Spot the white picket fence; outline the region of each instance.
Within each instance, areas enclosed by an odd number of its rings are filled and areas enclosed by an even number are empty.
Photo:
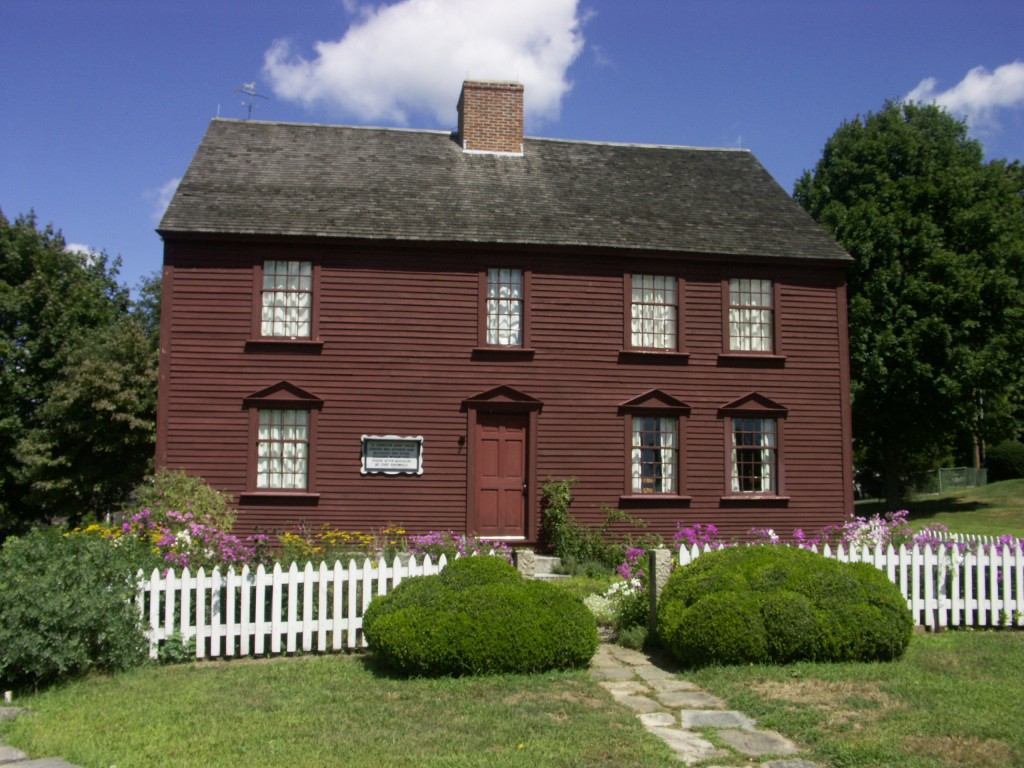
[[[160,644],[176,633],[185,643],[194,639],[196,659],[285,653],[338,651],[367,645],[362,632],[362,618],[373,597],[387,593],[407,577],[438,573],[448,562],[442,554],[435,564],[428,555],[418,562],[414,557],[405,562],[398,558],[389,566],[384,560],[342,563],[313,565],[308,562],[302,570],[294,563],[285,570],[278,564],[268,571],[262,564],[254,570],[245,565],[239,572],[232,567],[222,574],[218,567],[208,574],[202,568],[194,575],[186,568],[177,576],[172,569],[163,574],[155,568],[148,580],[140,573],[137,603],[152,659],[157,658]]]
[[[955,548],[916,544],[910,547],[835,548],[825,545],[820,554],[844,562],[867,562],[884,572],[900,588],[912,613],[916,625],[933,629],[951,626],[973,626],[986,627],[1011,626],[1024,627],[1024,555],[1020,548],[981,546],[961,553]],[[680,547],[679,563],[684,566],[711,549],[706,546],[702,549],[695,545],[690,548]]]

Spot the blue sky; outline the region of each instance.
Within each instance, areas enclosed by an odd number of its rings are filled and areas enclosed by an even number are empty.
[[[0,0],[0,26],[5,32],[0,52],[0,209],[8,219],[34,209],[41,224],[53,223],[73,245],[122,257],[121,280],[131,285],[160,268],[163,246],[155,230],[160,214],[212,117],[246,118],[245,98],[234,90],[253,80],[261,95],[253,119],[454,129],[455,107],[462,79],[513,79],[526,84],[527,135],[587,140],[749,148],[787,191],[819,159],[824,143],[843,121],[881,108],[887,98],[935,99],[967,119],[989,158],[1020,159],[1024,153],[1024,4],[1016,0],[503,0],[245,0]]]

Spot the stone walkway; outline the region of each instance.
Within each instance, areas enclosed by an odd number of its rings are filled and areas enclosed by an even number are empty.
[[[663,739],[684,764],[691,765],[704,761],[723,760],[723,765],[749,764],[749,759],[770,756],[775,758],[760,764],[761,768],[824,768],[820,764],[797,757],[800,748],[776,732],[757,729],[755,721],[739,712],[726,710],[725,703],[658,665],[645,654],[603,642],[591,665],[591,674],[619,703],[632,709],[648,731]],[[714,729],[715,736],[726,748],[714,745],[700,734],[703,729]],[[716,768],[711,762],[707,768]]]

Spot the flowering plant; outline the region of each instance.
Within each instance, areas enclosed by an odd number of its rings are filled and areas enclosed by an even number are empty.
[[[326,523],[316,530],[303,523],[293,532],[286,532],[278,536],[281,551],[280,558],[281,562],[295,562],[318,561],[333,562],[337,560],[346,561],[354,557],[383,557],[389,561],[406,546],[405,529],[400,525],[390,523],[383,529],[369,533],[332,529]]]
[[[478,554],[492,554],[502,557],[508,562],[512,562],[512,550],[505,542],[482,539],[471,535],[456,534],[451,531],[433,531],[421,536],[409,536],[408,541],[409,552],[416,556],[429,555],[434,561],[444,553],[447,559]]]

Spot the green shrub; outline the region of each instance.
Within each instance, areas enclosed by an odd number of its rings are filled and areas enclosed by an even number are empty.
[[[499,558],[481,556],[458,559],[437,575],[413,578],[402,582],[392,593],[375,599],[367,610],[362,624],[368,645],[390,666],[403,674],[429,676],[500,673],[526,673],[586,666],[596,650],[598,641],[594,617],[579,599],[544,581],[525,581],[513,567]]]
[[[227,532],[232,529],[236,516],[232,496],[212,488],[200,477],[188,474],[180,470],[175,471],[162,469],[153,475],[148,476],[133,490],[130,501],[123,509],[124,518],[128,518],[147,509],[151,511],[153,520],[161,525],[167,523],[166,512],[191,513],[196,522]]]
[[[624,511],[610,507],[604,507],[605,519],[599,527],[584,526],[573,516],[569,509],[572,502],[572,488],[577,482],[577,478],[561,481],[548,480],[542,487],[542,511],[541,532],[542,538],[554,555],[562,559],[563,564],[573,563],[575,568],[585,569],[592,568],[591,563],[598,563],[603,568],[614,569],[623,561],[627,544],[611,540],[611,527],[617,523],[626,523],[638,527],[646,525],[643,521]]]
[[[988,470],[988,482],[993,482],[1024,477],[1024,444],[1017,440],[1007,440],[988,449],[986,459],[986,463]]]
[[[804,659],[826,661],[897,659],[909,644],[913,623],[901,592],[881,572],[866,563],[846,564],[803,550],[779,546],[733,547],[708,553],[672,574],[659,600],[658,635],[664,646],[684,664],[782,663]]]
[[[130,547],[115,547],[101,538],[89,536],[64,536],[59,530],[49,529],[7,539],[0,553],[0,682],[13,688],[36,687],[59,682],[95,669],[114,672],[144,662],[147,645],[139,625],[139,618],[135,604],[136,587]]]

